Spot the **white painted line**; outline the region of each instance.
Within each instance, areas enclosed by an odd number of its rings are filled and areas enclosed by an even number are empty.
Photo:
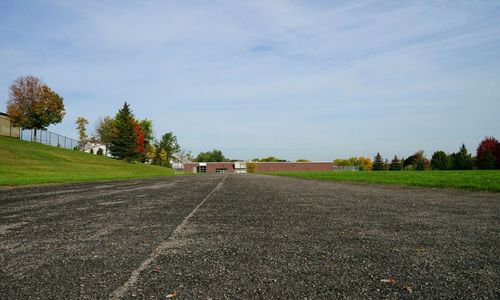
[[[189,220],[197,211],[211,196],[214,192],[218,190],[222,187],[223,183],[228,176],[227,174],[217,185],[191,212],[174,230],[171,235],[153,250],[146,260],[143,261],[139,267],[132,272],[130,277],[128,281],[120,287],[115,290],[111,295],[112,300],[123,298],[125,294],[137,281],[139,277],[141,272],[148,268],[165,249],[168,248],[169,242],[175,238],[178,235]]]

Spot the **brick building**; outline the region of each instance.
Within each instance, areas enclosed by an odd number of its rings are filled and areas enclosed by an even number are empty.
[[[203,173],[247,173],[251,168],[256,172],[268,172],[291,171],[333,171],[333,162],[247,162],[197,162],[193,163],[184,163],[184,172]]]

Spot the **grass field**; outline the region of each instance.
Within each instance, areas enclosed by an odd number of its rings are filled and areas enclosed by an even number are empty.
[[[372,172],[351,172],[347,171],[343,172],[283,172],[265,173],[267,174],[317,180],[358,182],[382,184],[446,188],[450,188],[491,191],[500,192],[500,170],[472,170],[470,171],[415,171],[393,172],[388,171]]]
[[[21,185],[47,183],[54,183],[122,179],[140,178],[173,175],[173,170],[158,166],[135,164],[73,150],[69,150],[20,140],[7,137],[0,137],[0,185]]]

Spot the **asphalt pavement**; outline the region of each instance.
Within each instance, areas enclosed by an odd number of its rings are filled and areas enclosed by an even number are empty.
[[[252,174],[182,176],[137,180],[0,189],[0,299],[262,299],[407,298],[500,299],[500,194],[443,189],[409,188],[389,186],[313,181]]]

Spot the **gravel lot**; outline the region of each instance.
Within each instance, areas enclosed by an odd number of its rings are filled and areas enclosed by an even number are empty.
[[[175,294],[177,299],[266,298],[294,299],[369,298],[500,298],[500,194],[436,189],[409,188],[313,181],[260,175],[219,175],[180,176],[157,179],[59,185],[0,190],[0,298],[5,299],[62,299],[129,298],[164,299]]]

